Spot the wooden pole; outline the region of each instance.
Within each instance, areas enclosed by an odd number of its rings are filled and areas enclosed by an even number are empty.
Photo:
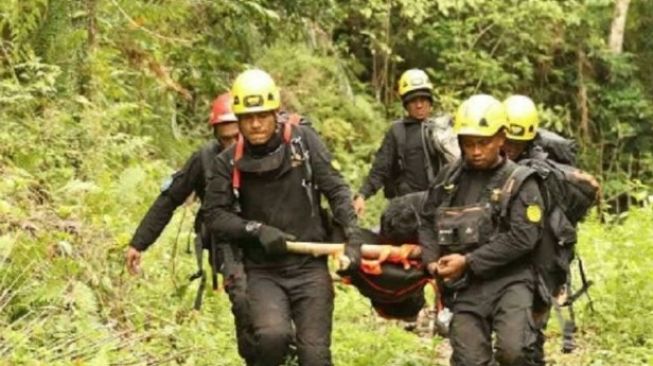
[[[408,253],[408,258],[415,259],[420,257],[421,253],[421,247],[414,244],[405,244],[401,246],[369,244],[363,244],[361,251],[363,258],[370,259],[378,259],[384,252],[389,250],[389,254],[388,258],[398,258],[402,257],[404,253]],[[344,248],[345,244],[341,243],[325,243],[303,242],[287,242],[287,248],[289,252],[300,254],[306,254],[315,256],[336,255],[344,253]]]

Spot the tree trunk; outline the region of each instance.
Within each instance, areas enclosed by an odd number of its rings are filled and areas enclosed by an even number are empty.
[[[590,133],[589,108],[587,90],[584,79],[584,66],[587,61],[585,52],[579,48],[577,55],[578,89],[577,96],[580,119],[579,124],[579,134],[581,138],[586,144],[590,142],[591,138]]]
[[[84,57],[80,66],[79,93],[87,98],[87,99],[92,100],[94,95],[93,76],[91,63],[97,47],[97,34],[98,30],[97,25],[97,0],[86,0],[84,4],[87,18],[86,21],[86,26],[87,38],[84,53]]]
[[[626,22],[628,8],[631,0],[617,0],[615,3],[614,13],[609,39],[609,48],[613,53],[617,54],[621,53],[623,48],[624,34]]]

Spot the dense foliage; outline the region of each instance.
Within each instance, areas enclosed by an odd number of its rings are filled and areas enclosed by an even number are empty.
[[[608,51],[606,40],[613,14],[611,0],[528,1],[454,0],[275,0],[9,0],[0,2],[0,330],[0,364],[238,364],[227,298],[210,292],[201,313],[190,311],[195,287],[185,281],[193,269],[193,258],[184,253],[194,206],[184,207],[156,246],[145,255],[145,276],[132,278],[123,271],[123,253],[138,220],[157,193],[158,183],[210,135],[206,123],[210,99],[227,88],[232,77],[251,64],[269,70],[282,86],[285,106],[309,116],[332,150],[337,165],[354,188],[359,186],[388,123],[402,112],[393,88],[400,72],[409,67],[426,68],[436,84],[440,109],[450,113],[460,100],[475,92],[487,92],[502,98],[512,93],[528,93],[540,104],[544,125],[581,142],[583,167],[602,178],[606,199],[625,191],[639,200],[646,197],[653,178],[650,131],[653,114],[652,53],[653,6],[647,1],[632,1],[622,54]],[[619,227],[592,218],[582,228],[581,249],[596,285],[592,290],[595,312],[581,308],[580,350],[572,355],[558,355],[559,339],[551,338],[551,354],[557,364],[632,365],[653,363],[652,345],[647,333],[653,326],[653,307],[645,299],[651,298],[651,213],[648,207],[632,212]],[[441,363],[439,339],[422,339],[401,330],[396,324],[379,321],[352,288],[338,286],[333,352],[338,365],[417,365]],[[383,200],[376,196],[365,221],[373,226]],[[558,334],[553,321],[550,334]]]

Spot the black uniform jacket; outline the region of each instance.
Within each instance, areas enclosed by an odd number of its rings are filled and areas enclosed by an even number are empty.
[[[171,219],[176,208],[185,202],[185,201],[194,191],[201,200],[203,199],[206,186],[206,181],[201,156],[201,151],[205,149],[212,149],[216,156],[221,150],[217,141],[211,141],[197,151],[188,159],[183,168],[175,173],[165,182],[159,195],[148,211],[138,227],[131,241],[131,246],[141,251],[145,250],[153,243],[154,243]],[[201,221],[202,209],[196,219],[196,227]]]
[[[530,267],[530,256],[540,239],[543,217],[537,217],[538,209],[540,216],[543,209],[542,197],[535,178],[531,176],[525,180],[518,191],[513,194],[508,207],[506,218],[507,222],[502,224],[496,223],[504,226],[486,243],[467,254],[468,268],[474,276],[482,278],[491,278],[505,274],[523,272]],[[440,256],[434,219],[435,208],[439,205],[438,200],[440,185],[437,183],[444,180],[443,174],[449,169],[444,168],[429,192],[422,213],[422,225],[419,232],[419,243],[424,246],[424,253],[423,260],[427,263],[436,261]],[[464,167],[458,181],[459,187],[452,203],[455,206],[463,206],[479,202],[481,193],[494,174],[505,164],[516,164],[505,159],[503,163],[491,170],[483,171],[474,170]]]
[[[251,220],[275,227],[293,236],[300,241],[323,241],[326,237],[325,224],[319,208],[319,194],[324,195],[329,202],[335,221],[344,227],[349,228],[356,226],[356,217],[351,202],[351,192],[338,171],[333,168],[330,155],[326,147],[312,128],[302,125],[293,127],[293,138],[299,137],[310,155],[309,162],[312,173],[312,180],[309,191],[306,187],[306,162],[299,159],[291,153],[291,145],[282,141],[278,133],[267,143],[268,147],[250,146],[246,144],[243,158],[238,163],[242,181],[237,198],[232,185],[233,162],[235,147],[228,148],[216,158],[214,175],[210,178],[205,198],[206,222],[212,233],[233,243],[237,243],[243,247],[246,265],[267,266],[280,266],[300,263],[305,260],[306,256],[287,254],[275,257],[267,255],[257,239],[246,231],[246,224]],[[271,169],[257,162],[272,158],[280,161],[279,166]],[[258,167],[256,171],[245,171],[249,167]],[[273,158],[276,154],[280,159]]]
[[[399,166],[398,144],[391,127],[387,132],[379,149],[376,153],[372,167],[359,192],[365,198],[372,196],[386,184],[403,185],[399,187],[392,187],[398,196],[427,189],[429,184],[426,168],[425,153],[423,142],[421,122],[411,118],[407,117],[396,123],[404,123],[405,127],[404,167],[403,173]]]

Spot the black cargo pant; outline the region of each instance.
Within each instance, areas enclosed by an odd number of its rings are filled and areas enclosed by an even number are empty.
[[[252,328],[247,295],[247,280],[240,250],[229,244],[223,244],[218,247],[219,254],[223,257],[223,266],[222,271],[224,279],[224,285],[231,303],[231,310],[234,318],[239,355],[243,358],[248,366],[255,365],[256,347]]]
[[[293,334],[292,322],[295,327],[299,364],[303,366],[326,366],[332,364],[330,350],[334,293],[331,277],[325,260],[311,258],[302,264],[284,267],[262,268],[247,268],[247,289],[253,328],[258,349],[257,356],[257,365],[266,366],[276,366],[282,363],[288,351],[289,344]]]
[[[474,282],[453,300],[453,308],[454,314],[450,328],[449,336],[453,350],[451,365],[459,366],[494,365],[493,361],[502,366],[523,366],[536,365],[536,343],[538,329],[534,323],[532,315],[533,293],[532,285],[527,282],[520,281],[497,286],[497,283],[483,284]],[[493,331],[495,335],[494,353],[492,343],[492,335]]]

